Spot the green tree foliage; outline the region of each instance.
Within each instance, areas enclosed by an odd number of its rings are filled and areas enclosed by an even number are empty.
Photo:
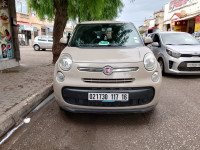
[[[77,17],[79,21],[84,21],[105,20],[111,20],[115,18],[121,10],[123,6],[122,0],[28,0],[28,4],[29,8],[37,12],[37,13],[41,20],[45,19],[46,17],[50,20],[54,20],[54,29],[53,34],[54,38],[53,51],[52,49],[53,55],[53,63],[55,63],[64,47],[63,45],[59,44],[59,41],[65,28],[68,19],[77,19]]]
[[[142,35],[146,32],[142,30],[141,30],[138,32]]]

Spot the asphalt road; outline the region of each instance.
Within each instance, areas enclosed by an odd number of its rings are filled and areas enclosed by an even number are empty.
[[[160,95],[160,101],[156,108],[153,112],[142,114],[107,115],[83,114],[71,114],[60,110],[55,100],[52,101],[38,112],[29,116],[32,118],[30,123],[23,126],[0,148],[7,150],[7,149],[22,150],[32,149],[43,150],[57,149],[70,150],[123,150],[121,149],[130,150],[140,150],[147,149],[154,150],[158,149],[187,150],[200,150],[200,100],[199,96],[200,92],[200,77],[188,76],[165,76],[163,79],[162,89]]]
[[[81,114],[71,114],[60,110],[54,99],[38,112],[29,115],[28,117],[31,117],[31,123],[24,125],[11,136],[0,148],[4,150],[27,150],[31,149],[36,150],[49,150],[53,149],[70,150],[141,150],[145,149],[154,150],[160,149],[183,150],[200,150],[200,76],[168,76],[163,77],[162,91],[161,90],[159,103],[154,111],[149,113],[139,114],[109,115]],[[51,51],[42,51],[36,52],[31,48],[21,48],[22,59],[21,64],[30,66],[51,64],[52,56]]]

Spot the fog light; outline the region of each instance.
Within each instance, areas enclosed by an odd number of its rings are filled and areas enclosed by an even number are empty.
[[[57,72],[57,79],[59,82],[63,82],[65,78],[64,74],[61,72]]]
[[[152,76],[152,81],[154,82],[158,82],[159,78],[159,73],[158,72],[154,72],[154,74]]]

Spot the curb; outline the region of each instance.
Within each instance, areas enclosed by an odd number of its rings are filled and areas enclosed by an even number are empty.
[[[0,137],[1,137],[15,125],[16,125],[18,121],[24,117],[31,111],[39,104],[40,104],[42,100],[43,100],[47,97],[53,92],[53,83],[50,84],[43,88],[38,92],[37,92],[31,96],[21,102],[12,108],[1,116],[0,117]]]

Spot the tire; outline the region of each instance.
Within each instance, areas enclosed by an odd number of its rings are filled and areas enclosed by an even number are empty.
[[[36,44],[35,46],[34,44],[34,49],[35,51],[39,51],[40,50],[40,46]]]
[[[160,65],[161,71],[163,75],[165,74],[164,61],[160,58],[158,61]]]

